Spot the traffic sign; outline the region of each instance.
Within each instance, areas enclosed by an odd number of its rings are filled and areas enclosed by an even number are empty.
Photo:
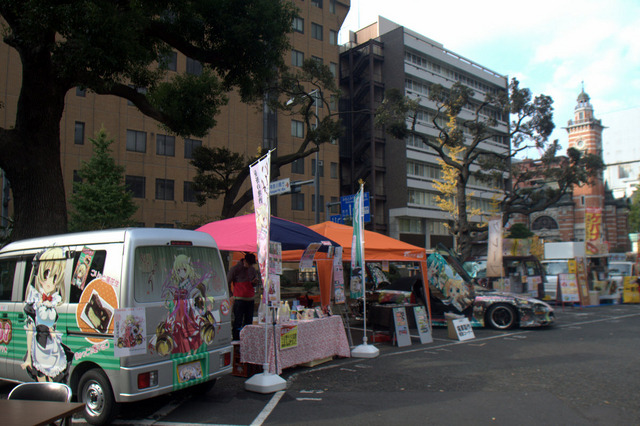
[[[286,178],[281,180],[270,182],[270,196],[287,193],[291,192],[290,178]]]
[[[352,220],[354,204],[355,194],[344,196],[340,197],[341,206],[342,220],[351,222]],[[364,198],[363,202],[364,212],[364,222],[370,222],[370,206],[369,193],[364,191]]]

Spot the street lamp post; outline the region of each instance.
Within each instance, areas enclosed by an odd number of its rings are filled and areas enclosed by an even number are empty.
[[[315,143],[318,149],[315,154],[314,181],[314,205],[315,215],[314,219],[316,225],[320,220],[319,210],[320,212],[320,201],[319,178],[319,144]],[[318,126],[318,97],[319,89],[315,89],[307,94],[309,96],[313,95],[314,99],[315,109],[315,130]],[[294,98],[287,100],[287,105],[291,104],[296,100]]]
[[[318,149],[315,154],[315,167],[314,186],[315,198],[314,203],[315,215],[315,219],[314,223],[318,224],[320,220],[320,201],[319,178],[319,144],[316,144]],[[317,130],[318,124],[318,88],[308,94],[314,94],[315,112],[315,130]]]

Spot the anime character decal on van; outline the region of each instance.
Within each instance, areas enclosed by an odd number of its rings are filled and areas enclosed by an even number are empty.
[[[205,273],[201,276],[198,275],[190,257],[183,254],[175,256],[172,269],[168,279],[163,286],[162,296],[165,302],[165,306],[169,311],[164,321],[157,325],[155,349],[158,354],[163,355],[183,353],[194,353],[202,347],[203,343],[206,345],[212,342],[215,336],[216,321],[212,313],[214,299],[206,295],[207,283],[211,278],[211,273]]]
[[[27,342],[27,352],[21,366],[35,381],[43,381],[66,382],[69,368],[74,355],[69,348],[62,343],[61,333],[56,330],[58,315],[56,308],[64,301],[64,275],[66,264],[63,250],[59,248],[50,248],[35,256],[25,303],[24,311],[27,317],[25,324]]]

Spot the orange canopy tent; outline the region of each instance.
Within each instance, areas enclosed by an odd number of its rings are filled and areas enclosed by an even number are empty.
[[[372,231],[364,230],[365,262],[389,261],[420,262],[422,278],[425,289],[425,295],[428,295],[426,256],[426,249],[412,245]],[[328,221],[308,227],[316,232],[328,238],[342,246],[343,250],[343,261],[347,262],[351,260],[351,251],[353,232],[353,227]],[[331,287],[332,259],[327,259],[327,253],[315,253],[321,296],[321,303],[324,307],[330,303]],[[300,260],[304,250],[290,250],[282,253],[282,262],[296,262]]]
[[[426,252],[424,248],[412,245],[372,231],[364,230],[365,261],[369,262],[386,260],[391,261],[414,261],[418,262],[426,259]],[[328,221],[315,225],[309,226],[310,229],[334,241],[343,247],[343,261],[351,261],[351,249],[353,233],[353,227]],[[283,262],[289,262],[298,261],[302,255],[303,250],[290,250],[283,253]],[[322,259],[327,257],[326,253],[317,253],[315,259]]]

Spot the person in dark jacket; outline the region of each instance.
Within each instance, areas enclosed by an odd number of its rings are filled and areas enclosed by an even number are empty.
[[[255,287],[260,283],[260,279],[253,265],[257,264],[254,253],[246,253],[243,259],[242,259],[230,269],[227,277],[231,298],[233,305],[233,340],[239,340],[240,331],[244,326],[253,322]]]

